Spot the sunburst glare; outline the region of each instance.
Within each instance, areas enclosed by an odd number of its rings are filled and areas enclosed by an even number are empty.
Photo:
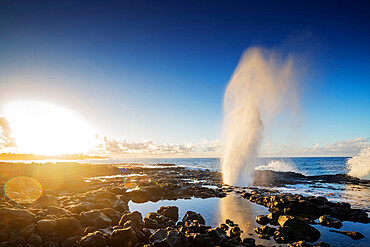
[[[10,124],[12,130],[12,134],[15,140],[19,152],[49,155],[80,153],[86,152],[93,146],[95,137],[94,132],[84,119],[74,112],[55,105],[41,102],[14,102],[5,106],[5,114]]]

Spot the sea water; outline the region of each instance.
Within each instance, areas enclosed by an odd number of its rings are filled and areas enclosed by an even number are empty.
[[[349,170],[347,164],[349,157],[298,157],[296,158],[259,158],[255,169],[291,172],[296,172],[308,176],[325,175],[348,174]],[[330,201],[337,202],[347,202],[351,204],[353,208],[359,208],[370,212],[370,188],[366,185],[349,185],[343,184],[321,183],[317,183],[304,184],[286,185],[282,187],[276,187],[279,191],[284,192],[295,193],[305,195],[326,196]],[[91,164],[125,164],[129,163],[140,164],[147,166],[158,164],[173,164],[191,169],[208,169],[214,171],[221,171],[221,160],[218,158],[157,158],[149,159],[127,158],[120,159],[108,158],[106,159],[99,159],[77,160],[61,161],[64,162],[73,162]],[[6,162],[16,162],[29,163],[34,162],[38,163],[57,162],[61,162],[56,160],[33,160],[29,161],[3,161]]]

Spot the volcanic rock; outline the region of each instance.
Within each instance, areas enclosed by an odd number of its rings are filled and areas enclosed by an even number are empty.
[[[343,226],[342,222],[334,218],[327,215],[322,215],[324,216],[320,216],[319,219],[320,224],[324,226],[333,227],[338,229],[342,227]]]
[[[196,213],[192,211],[187,211],[184,216],[182,220],[182,222],[197,220],[198,221],[202,224],[205,224],[205,221],[203,217],[198,213]]]
[[[339,233],[347,236],[352,238],[354,240],[358,240],[364,238],[364,235],[359,232],[353,231],[342,231],[334,230],[330,230],[328,231]]]
[[[304,221],[297,218],[293,216],[283,215],[279,217],[278,221],[281,227],[290,227],[291,231],[290,236],[293,238],[290,240],[297,241],[304,240],[309,242],[313,242],[317,241],[320,237],[320,232],[316,229],[308,224]]]
[[[171,219],[175,222],[177,222],[179,218],[179,211],[178,207],[174,206],[169,206],[165,207],[163,206],[158,210],[157,211],[158,213],[166,217]]]
[[[106,215],[102,212],[98,210],[90,210],[92,211],[82,212],[80,213],[79,218],[80,221],[82,225],[87,226],[94,226],[98,228],[104,228],[109,226],[112,225],[112,220]]]
[[[135,211],[131,213],[127,213],[122,216],[119,222],[119,225],[122,226],[124,225],[124,223],[130,220],[133,222],[140,231],[143,229],[144,225],[142,218],[141,212]]]
[[[268,218],[266,215],[259,215],[257,216],[256,217],[256,222],[259,224],[264,225],[268,224],[270,220]]]
[[[90,233],[80,239],[79,244],[80,247],[106,247],[107,243],[107,238],[108,240],[109,236],[100,231],[96,231],[92,233]]]
[[[131,227],[129,227],[127,228],[121,229],[117,229],[113,231],[110,237],[110,243],[112,247],[132,247],[136,245],[137,241],[136,235],[134,231]]]
[[[0,208],[0,225],[6,226],[21,227],[26,226],[33,222],[35,218],[35,214],[34,214],[27,210],[22,209],[18,209]]]

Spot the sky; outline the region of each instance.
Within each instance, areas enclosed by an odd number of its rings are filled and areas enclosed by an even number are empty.
[[[370,14],[370,4],[366,1],[230,1],[22,1],[0,0],[0,113],[3,119],[0,123],[6,122],[5,108],[8,103],[20,101],[44,102],[72,110],[82,116],[99,137],[101,150],[118,154],[130,152],[134,155],[147,152],[158,155],[180,155],[219,156],[222,148],[223,97],[226,86],[244,50],[256,46],[278,51],[283,56],[293,55],[301,69],[300,94],[297,116],[293,119],[285,114],[278,115],[275,120],[265,126],[261,152],[264,156],[353,156],[369,143],[370,133]],[[9,126],[3,125],[1,134],[9,132]]]

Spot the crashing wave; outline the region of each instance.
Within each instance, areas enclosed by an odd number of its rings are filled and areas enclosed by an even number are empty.
[[[347,165],[348,171],[349,169],[348,175],[362,179],[366,180],[370,180],[370,145],[366,147],[362,149],[362,150],[358,156],[355,156],[347,160]]]
[[[300,171],[296,169],[296,167],[292,164],[282,161],[277,160],[273,160],[267,165],[261,165],[256,167],[255,170],[268,170],[275,171],[290,172],[301,173]]]

